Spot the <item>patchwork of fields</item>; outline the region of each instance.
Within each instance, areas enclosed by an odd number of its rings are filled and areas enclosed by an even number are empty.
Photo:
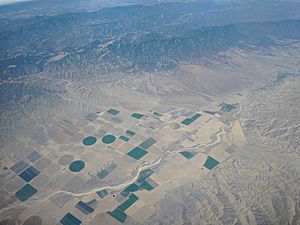
[[[4,179],[8,182],[0,188],[8,192],[15,201],[10,207],[15,204],[26,207],[21,216],[35,221],[39,218],[49,224],[75,225],[101,218],[102,224],[114,224],[125,223],[132,220],[143,223],[155,213],[155,204],[167,192],[182,185],[188,180],[197,179],[215,169],[231,155],[227,149],[234,144],[238,145],[246,139],[235,115],[240,111],[238,104],[232,105],[223,103],[202,111],[190,111],[183,109],[173,109],[169,111],[160,112],[153,108],[143,112],[134,112],[121,108],[109,108],[105,110],[96,110],[76,119],[66,118],[48,126],[48,140],[41,140],[41,148],[32,150],[9,160],[2,161],[6,171]],[[5,208],[0,212],[4,213],[10,209]]]

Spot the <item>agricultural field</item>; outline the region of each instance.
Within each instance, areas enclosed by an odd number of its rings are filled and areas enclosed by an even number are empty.
[[[1,162],[7,169],[3,178],[10,181],[5,185],[1,187],[1,193],[7,192],[10,198],[15,199],[15,204],[26,207],[19,218],[40,218],[50,224],[60,223],[66,225],[92,221],[95,215],[102,218],[105,224],[116,224],[134,220],[143,223],[155,213],[155,205],[165,193],[182,185],[188,180],[192,180],[208,173],[231,156],[227,150],[231,145],[236,144],[234,139],[225,139],[226,135],[233,137],[239,136],[239,141],[244,137],[243,130],[234,127],[239,125],[239,119],[234,115],[238,113],[238,107],[231,112],[224,111],[222,107],[216,105],[214,109],[220,109],[213,114],[201,110],[193,112],[182,109],[174,109],[170,111],[158,112],[154,109],[141,112],[134,112],[121,108],[109,108],[103,111],[99,110],[85,114],[75,119],[66,118],[50,125],[47,130],[48,135],[40,146],[39,152],[32,148],[22,155],[17,155],[15,160],[6,160]],[[230,117],[231,122],[227,124],[221,121],[224,114]]]

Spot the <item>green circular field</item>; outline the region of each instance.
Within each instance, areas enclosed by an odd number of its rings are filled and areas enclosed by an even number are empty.
[[[102,142],[105,144],[109,144],[113,143],[116,139],[116,137],[112,135],[107,135],[102,138]]]
[[[96,137],[92,136],[87,136],[89,137],[85,137],[83,140],[83,144],[87,146],[89,146],[95,144],[97,141]]]
[[[82,170],[85,166],[85,163],[81,160],[75,160],[77,161],[73,161],[69,166],[69,170],[72,172],[78,172]]]

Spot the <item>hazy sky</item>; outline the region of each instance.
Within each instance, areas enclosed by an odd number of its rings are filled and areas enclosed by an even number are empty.
[[[20,2],[29,1],[31,0],[0,0],[0,5],[3,5],[15,3]]]

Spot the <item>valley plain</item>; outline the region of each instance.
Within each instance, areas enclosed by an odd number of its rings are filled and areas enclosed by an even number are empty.
[[[85,11],[38,16],[24,10],[25,16],[12,19],[4,17],[1,23],[0,94],[0,158],[1,162],[0,183],[0,224],[46,225],[55,224],[69,225],[90,224],[198,224],[285,224],[298,225],[300,221],[299,189],[300,165],[299,147],[300,137],[300,37],[299,2],[277,2],[272,6],[264,1],[256,5],[252,1],[229,3],[217,0],[209,5],[206,1],[129,5],[102,9],[90,12]],[[256,9],[249,14],[249,8]]]

